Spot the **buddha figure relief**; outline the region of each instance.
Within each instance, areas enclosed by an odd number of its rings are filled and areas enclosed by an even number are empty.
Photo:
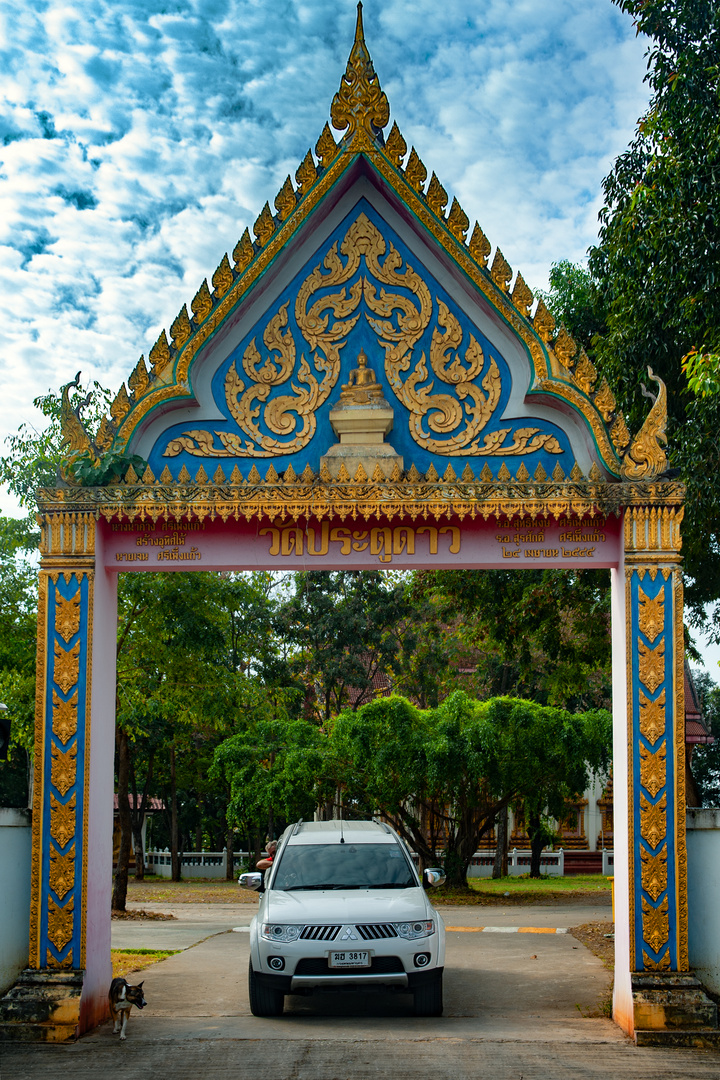
[[[362,349],[357,358],[357,367],[350,371],[348,383],[342,385],[340,402],[343,407],[353,404],[368,404],[384,401],[383,391],[372,368],[368,367],[368,358]]]

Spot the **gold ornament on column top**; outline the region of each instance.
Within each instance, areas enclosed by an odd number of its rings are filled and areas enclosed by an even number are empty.
[[[67,643],[78,632],[80,625],[80,589],[78,588],[74,596],[67,600],[56,588],[55,625],[55,629]]]
[[[664,689],[655,701],[650,701],[644,693],[640,690],[639,709],[639,721],[641,734],[653,745],[664,732],[666,721],[665,712],[666,700]]]
[[[66,804],[61,803],[51,792],[51,814],[50,833],[53,840],[58,844],[60,848],[64,848],[75,833],[76,823],[76,795],[74,794]]]
[[[665,648],[663,640],[653,650],[647,646],[638,637],[639,663],[639,676],[642,683],[653,693],[663,681],[665,677]]]
[[[69,851],[63,854],[51,847],[50,856],[49,879],[50,887],[61,901],[74,886],[75,880],[75,844],[73,844]]]
[[[643,937],[656,954],[669,939],[669,908],[667,896],[658,908],[653,907],[643,896],[642,905]]]
[[[59,953],[72,939],[74,916],[74,899],[71,899],[63,908],[56,904],[52,897],[49,897],[48,918],[48,937]],[[68,966],[68,959],[63,962],[63,966]]]
[[[621,474],[624,479],[635,480],[652,480],[659,476],[667,467],[667,457],[660,443],[667,443],[666,431],[667,423],[667,392],[664,382],[653,373],[652,369],[648,366],[648,375],[658,386],[657,398],[642,385],[643,394],[654,403],[640,431],[633,441],[622,462]]]
[[[640,743],[640,770],[641,784],[654,798],[665,785],[666,781],[666,747],[664,742],[656,753],[652,753]]]
[[[670,968],[670,957],[669,950],[665,952],[662,958],[658,961],[653,960],[643,949],[643,960],[645,970],[652,971],[668,971]]]
[[[374,144],[377,133],[388,124],[390,111],[387,98],[380,86],[364,37],[362,17],[362,4],[358,2],[355,38],[339,89],[332,101],[330,114],[333,126],[341,131],[347,128],[346,138],[352,143],[356,133],[365,134]]]
[[[665,844],[661,851],[654,856],[644,848],[641,848],[641,870],[642,888],[656,902],[660,896],[667,889],[667,847]]]
[[[69,651],[62,649],[58,642],[55,642],[54,651],[54,668],[53,679],[65,695],[78,682],[79,672],[80,641]]]
[[[68,741],[77,731],[77,716],[78,697],[77,690],[67,702],[62,700],[54,689],[53,692],[53,731],[65,746]]]
[[[651,600],[640,587],[639,592],[639,627],[641,631],[648,639],[652,643],[664,628],[664,593],[663,589]]]
[[[640,830],[641,836],[654,850],[666,835],[667,827],[667,797],[665,793],[657,804],[653,804],[640,792]]]
[[[76,781],[76,766],[77,748],[74,744],[67,753],[63,753],[56,745],[52,745],[51,780],[52,784],[64,797]]]

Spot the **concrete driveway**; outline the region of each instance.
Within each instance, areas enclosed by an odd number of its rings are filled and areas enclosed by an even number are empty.
[[[177,921],[116,922],[113,927],[113,947],[177,948],[184,950],[142,973],[149,1007],[131,1017],[128,1040],[121,1045],[107,1024],[72,1046],[4,1047],[1,1080],[27,1080],[37,1077],[77,1080],[108,1075],[128,1080],[170,1077],[174,1080],[258,1076],[265,1080],[354,1080],[387,1077],[397,1080],[425,1075],[442,1080],[473,1078],[504,1080],[644,1078],[720,1080],[720,1054],[713,1051],[638,1049],[608,1020],[593,1014],[610,987],[610,976],[598,959],[567,933],[547,932],[610,916],[606,904],[523,907],[442,908],[448,932],[444,1016],[434,1020],[413,1017],[411,996],[385,993],[363,996],[335,992],[287,999],[284,1017],[258,1020],[250,1014],[247,992],[248,933],[254,905],[186,905],[176,906]]]

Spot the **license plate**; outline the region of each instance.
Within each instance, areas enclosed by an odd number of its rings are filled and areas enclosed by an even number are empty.
[[[367,967],[371,966],[370,959],[370,955],[368,951],[345,951],[341,952],[331,952],[329,955],[329,967],[334,968]]]

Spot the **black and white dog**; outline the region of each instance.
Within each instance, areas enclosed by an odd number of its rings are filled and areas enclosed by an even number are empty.
[[[142,988],[143,983],[133,986],[127,983],[125,979],[117,977],[112,980],[109,992],[109,1000],[111,1016],[114,1022],[113,1034],[120,1032],[120,1039],[125,1041],[126,1037],[125,1031],[131,1009],[133,1005],[141,1009],[146,1005]]]

